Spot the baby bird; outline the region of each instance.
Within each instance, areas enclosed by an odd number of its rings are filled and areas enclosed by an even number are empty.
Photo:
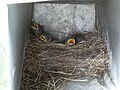
[[[69,34],[66,39],[65,42],[67,45],[71,46],[76,44],[75,34]]]
[[[40,40],[41,40],[45,42],[50,42],[52,40],[52,36],[48,33],[46,32],[42,34],[38,37]]]
[[[81,33],[72,33],[74,34],[69,34],[67,38],[66,39],[66,44],[71,46],[76,44],[79,43],[84,40],[84,35]]]
[[[42,33],[43,35],[44,30],[43,26],[34,21],[33,20],[32,25],[31,27],[37,37],[39,37]]]
[[[44,31],[44,30],[43,26],[34,21],[33,20],[32,25],[31,27],[35,34],[38,39],[43,41],[46,42],[50,42],[52,38],[50,34]]]

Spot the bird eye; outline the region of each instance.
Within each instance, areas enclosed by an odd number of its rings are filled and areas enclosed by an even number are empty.
[[[43,41],[47,42],[46,37],[44,35],[40,35],[39,39]]]

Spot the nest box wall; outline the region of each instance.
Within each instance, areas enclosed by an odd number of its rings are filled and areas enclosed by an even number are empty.
[[[11,60],[9,68],[10,70],[9,74],[10,72],[11,85],[11,89],[8,90],[19,90],[20,84],[21,73],[22,67],[23,58],[25,42],[25,39],[28,33],[31,19],[32,9],[33,4],[15,4],[13,5],[8,5],[9,17],[9,28],[10,46],[10,60]],[[112,63],[110,68],[111,70],[111,75],[115,84],[119,86],[120,86],[120,65],[120,28],[120,9],[119,11],[120,5],[120,1],[118,0],[95,0],[98,1],[96,5],[100,22],[100,24],[102,28],[102,30],[105,36],[107,36],[108,41],[111,54],[112,58],[111,57]],[[94,2],[94,0],[84,0],[85,3],[86,2]],[[75,1],[78,2],[77,0]]]
[[[120,89],[119,85],[120,87],[120,29],[119,31],[120,27],[120,9],[119,11],[120,5],[120,1],[118,0],[103,0],[103,1],[97,4],[97,8],[100,24],[104,35],[105,35],[108,42],[108,48],[110,52],[111,65],[110,66],[110,74],[114,83],[118,89],[119,87]]]
[[[31,18],[32,10],[32,4],[16,4],[12,5],[8,5],[9,22],[9,30],[10,48],[9,53],[10,51],[10,60],[9,67],[10,75],[9,79],[10,77],[10,82],[11,88],[8,90],[19,90],[20,84],[21,74],[23,59],[24,52],[25,40],[27,36],[29,30]]]

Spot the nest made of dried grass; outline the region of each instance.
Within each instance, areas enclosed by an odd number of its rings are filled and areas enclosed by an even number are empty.
[[[24,61],[22,74],[21,89],[22,90],[58,90],[62,85],[65,80],[77,81],[81,81],[80,78],[93,77],[99,78],[103,78],[104,74],[107,72],[109,64],[109,58],[107,48],[107,46],[103,38],[99,33],[100,32],[94,31],[96,32],[86,32],[85,31],[84,36],[86,39],[85,41],[81,41],[80,43],[73,46],[68,46],[64,44],[53,42],[45,43],[39,40],[33,35],[29,35],[29,37],[27,41],[26,40],[26,45]]]

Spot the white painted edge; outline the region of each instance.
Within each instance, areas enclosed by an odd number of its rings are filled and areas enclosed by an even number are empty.
[[[28,3],[37,2],[50,1],[52,0],[8,0],[7,3],[7,4],[11,4],[22,3]]]
[[[8,29],[9,29],[8,26],[8,9],[7,4],[12,4],[21,3],[25,3],[38,2],[47,1],[51,1],[49,0],[8,0],[10,1],[6,0],[1,0],[0,3],[0,17],[1,17],[0,21],[1,19],[0,24],[1,26],[0,31],[0,35],[1,37],[4,41],[5,47],[7,51],[6,52],[7,58],[6,56],[7,66],[6,64],[7,70],[7,86],[6,90],[12,90],[9,88],[11,88],[9,71],[9,65],[10,61],[9,54],[9,42]],[[120,86],[116,88],[117,87],[112,86],[110,90],[120,90]]]
[[[1,19],[0,24],[1,28],[0,26],[0,37],[3,42],[2,42],[5,47],[5,56],[6,54],[5,60],[7,61],[5,61],[7,65],[6,66],[6,71],[5,71],[7,75],[6,74],[7,83],[7,87],[3,90],[11,90],[9,89],[10,85],[10,84],[9,80],[10,82],[9,77],[10,79],[9,75],[10,77],[9,72],[9,65],[10,67],[9,62],[10,62],[9,55],[9,43],[8,30],[8,9],[6,4],[7,3],[2,0],[0,2],[0,15]]]

